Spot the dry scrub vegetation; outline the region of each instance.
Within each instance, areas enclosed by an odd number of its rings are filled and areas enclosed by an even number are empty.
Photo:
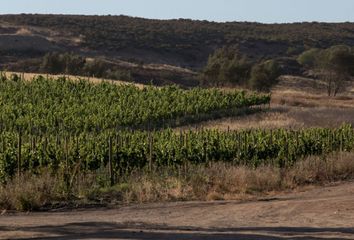
[[[203,123],[197,126],[200,127],[209,129],[232,130],[236,130],[256,128],[268,129],[285,128],[295,129],[311,127],[337,127],[345,123],[354,125],[354,108],[316,107],[317,108],[299,107],[294,107],[278,105],[273,107],[269,111],[255,113],[250,115],[233,117],[209,121]],[[187,130],[190,126],[182,128]]]
[[[214,120],[202,123],[197,127],[226,130],[236,130],[254,128],[270,129],[281,128],[287,128],[296,129],[310,127],[337,127],[344,123],[348,123],[354,125],[354,92],[353,84],[347,84],[345,91],[336,97],[328,97],[326,94],[326,89],[323,82],[307,78],[290,76],[283,76],[280,80],[279,84],[275,86],[272,92],[272,100],[270,110],[249,115]],[[189,125],[184,128],[189,128]]]
[[[140,170],[122,178],[119,184],[112,187],[97,186],[97,179],[101,175],[79,176],[70,192],[66,192],[64,187],[58,184],[58,176],[46,173],[39,175],[28,175],[17,178],[0,188],[0,209],[35,210],[63,206],[62,201],[76,206],[88,204],[100,204],[104,205],[169,201],[200,200],[212,201],[217,200],[252,199],[271,195],[279,191],[296,189],[309,184],[324,184],[329,182],[350,179],[354,177],[354,153],[338,153],[334,155],[317,157],[310,157],[298,162],[293,167],[281,168],[270,166],[263,166],[256,168],[252,168],[241,166],[235,166],[224,163],[213,163],[206,165],[191,165],[177,170],[166,168],[156,170],[152,172]]]

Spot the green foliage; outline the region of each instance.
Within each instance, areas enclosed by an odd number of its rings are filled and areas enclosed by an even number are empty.
[[[249,83],[250,88],[255,90],[262,91],[270,91],[271,87],[278,82],[277,81],[277,80],[280,75],[280,70],[278,64],[273,60],[269,60],[253,66]]]
[[[321,50],[316,48],[312,48],[312,49],[306,51],[299,55],[297,59],[300,64],[306,67],[313,68],[317,63]]]
[[[330,69],[332,68],[335,72],[343,74],[353,74],[354,64],[354,53],[351,49],[350,47],[344,45],[340,45],[338,46],[334,46],[324,51],[322,62],[324,66]]]
[[[215,113],[215,111],[245,108],[270,102],[270,95],[250,95],[243,92],[225,92],[215,89],[201,89],[183,90],[177,87],[156,88],[150,87],[141,90],[134,86],[116,85],[107,83],[93,84],[83,81],[73,81],[63,78],[55,80],[39,77],[31,81],[14,81],[6,79],[0,83],[0,181],[5,182],[12,178],[17,171],[38,174],[44,169],[64,173],[63,181],[68,190],[72,185],[72,180],[79,171],[86,173],[105,168],[111,158],[114,173],[122,175],[135,169],[164,166],[178,167],[186,163],[206,163],[210,161],[222,161],[251,166],[258,166],[264,164],[272,164],[282,167],[290,165],[300,158],[308,155],[323,154],[338,150],[347,151],[352,150],[354,145],[354,132],[352,126],[346,126],[336,129],[278,130],[267,130],[227,131],[207,130],[180,132],[172,130],[153,131],[131,130],[132,127],[147,123],[149,127],[161,125],[161,121],[168,119],[179,121],[183,118]],[[271,72],[275,63],[265,62],[261,68]],[[30,207],[25,200],[22,205],[26,208]]]
[[[105,130],[126,127],[134,128],[149,127],[160,127],[164,122],[173,124],[188,119],[197,119],[201,115],[212,115],[216,112],[223,110],[228,111],[245,108],[255,105],[270,103],[269,96],[247,94],[241,91],[225,92],[215,89],[205,89],[197,88],[189,90],[183,90],[174,86],[162,88],[147,87],[142,90],[132,85],[117,85],[109,83],[94,84],[83,80],[76,81],[60,78],[56,80],[39,77],[31,81],[16,81],[7,80],[0,83],[0,129],[8,131],[19,129],[23,131],[38,133],[55,132],[68,132],[72,133],[91,132],[99,132]]]
[[[321,78],[326,81],[327,85],[327,91],[329,96],[334,95],[334,96],[340,91],[343,86],[343,82],[350,80],[350,76],[354,76],[354,53],[351,47],[344,45],[337,45],[331,47],[327,49],[312,49],[301,54],[298,59],[299,63],[300,63],[308,68],[315,70],[316,74]]]
[[[228,85],[235,86],[250,87],[251,89],[261,91],[269,91],[272,86],[277,83],[277,79],[280,75],[281,70],[278,63],[273,60],[263,61],[257,64],[253,63],[244,56],[239,54],[236,49],[231,47],[229,48],[224,47],[224,48],[216,50],[214,54],[209,57],[208,63],[204,69],[200,77],[203,85],[222,86]]]
[[[54,74],[65,73],[66,68],[70,63],[67,58],[64,58],[64,56],[58,53],[49,53],[44,56],[43,61],[40,67],[40,70],[46,72]]]
[[[270,96],[266,95],[247,94],[243,91],[225,92],[215,89],[205,89],[197,88],[189,90],[183,90],[175,86],[162,88],[148,87],[140,89],[132,85],[117,85],[105,82],[95,84],[82,80],[73,81],[65,78],[49,79],[40,76],[30,81],[18,81],[12,76],[9,80],[5,77],[0,83],[0,181],[4,182],[15,174],[17,167],[19,156],[23,156],[20,162],[21,171],[37,173],[45,166],[55,171],[64,168],[77,169],[77,166],[87,171],[96,170],[107,165],[108,144],[107,139],[120,129],[160,128],[166,122],[172,125],[191,120],[197,120],[201,117],[215,117],[222,111],[231,112],[270,102]],[[121,152],[116,152],[114,156],[120,159],[115,162],[116,171],[133,167],[142,167],[146,165],[147,151],[147,137],[146,132],[136,132],[124,131],[114,136],[115,140],[115,149],[121,146]],[[162,162],[167,162],[165,149],[177,139],[170,139],[171,132],[161,132],[159,147]],[[66,186],[71,187],[71,179],[75,172],[70,175],[66,174],[64,180]],[[17,144],[21,141],[21,150]]]
[[[40,67],[40,71],[45,73],[56,74],[65,74],[86,76],[102,78],[107,78],[117,80],[133,81],[133,78],[129,70],[120,69],[116,66],[105,61],[100,59],[87,59],[83,57],[70,53],[57,53],[48,53],[44,56]]]
[[[230,131],[226,132],[215,130],[207,130],[180,132],[169,130],[155,132],[137,131],[114,131],[107,133],[102,132],[94,134],[82,133],[76,136],[60,133],[56,134],[34,135],[26,134],[22,135],[22,160],[21,171],[28,171],[35,172],[42,168],[57,171],[63,168],[72,169],[79,168],[81,172],[94,171],[106,167],[109,159],[109,139],[111,139],[112,147],[112,164],[116,173],[123,174],[132,170],[145,168],[151,164],[155,167],[166,166],[177,167],[187,163],[197,164],[218,161],[228,162],[237,165],[244,165],[254,167],[269,163],[274,166],[285,167],[293,165],[296,161],[306,156],[326,154],[336,151],[351,151],[354,147],[354,130],[349,124],[336,129],[320,128],[297,130],[260,130]],[[17,134],[0,133],[0,145],[5,143],[8,148],[0,148],[0,163],[4,160],[3,156],[7,155],[15,161],[17,155],[16,144]],[[3,181],[12,176],[15,171],[15,164],[11,168],[1,169]],[[33,164],[34,159],[40,159],[39,164]]]
[[[354,51],[349,46],[343,45],[336,45],[326,49],[316,49],[318,48],[308,50],[302,53],[298,58],[298,62],[304,66],[312,69],[317,68],[325,69],[329,70],[333,70],[337,72],[344,72],[348,73],[353,74],[354,64]]]
[[[203,84],[208,85],[216,86],[229,85],[245,85],[246,81],[248,80],[251,67],[251,63],[247,59],[246,57],[239,54],[236,49],[230,48],[224,48],[216,50],[214,54],[210,56],[206,67],[204,68],[202,78]]]

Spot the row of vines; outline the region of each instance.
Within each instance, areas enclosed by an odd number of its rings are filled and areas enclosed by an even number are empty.
[[[133,85],[120,85],[103,82],[99,84],[94,84],[84,80],[71,80],[64,77],[57,79],[46,78],[39,76],[30,81],[24,81],[17,77],[8,77],[4,74],[0,74],[0,131],[20,131],[33,134],[54,133],[64,132],[72,134],[79,134],[85,132],[101,132],[108,129],[148,129],[161,128],[167,123],[166,127],[185,123],[187,121],[196,121],[203,118],[210,118],[221,112],[232,113],[255,106],[263,105],[270,103],[270,95],[247,94],[243,91],[236,91],[228,92],[215,89],[207,89],[197,88],[189,90],[184,90],[175,86],[161,88],[151,87],[140,89]]]
[[[270,164],[282,167],[289,166],[299,159],[311,155],[318,155],[338,151],[351,151],[354,146],[354,129],[348,125],[344,125],[336,129],[318,128],[299,130],[255,130],[222,132],[215,130],[206,130],[179,132],[168,130],[152,132],[144,131],[125,131],[96,134],[84,133],[77,135],[46,135],[42,136],[4,132],[0,134],[0,180],[5,181],[18,172],[29,171],[35,173],[44,168],[56,171],[62,169],[78,169],[82,172],[94,171],[110,165],[114,175],[118,176],[134,169],[164,166],[177,167],[188,163],[197,164],[212,161],[222,161],[254,167],[264,164]]]
[[[168,122],[167,126],[174,126],[185,121],[189,122],[251,110],[270,102],[270,95],[263,95],[238,91],[223,91],[216,89],[205,89],[199,88],[184,90],[175,86],[161,88],[147,87],[141,89],[132,85],[118,85],[105,82],[95,84],[82,80],[71,80],[64,77],[56,79],[37,77],[30,81],[26,81],[17,76],[8,77],[4,74],[0,74],[0,182],[6,182],[15,175],[25,172],[40,173],[43,169],[55,172],[66,172],[67,176],[74,175],[78,171],[84,174],[108,168],[112,185],[115,176],[121,176],[136,169],[150,169],[162,166],[176,167],[218,161],[254,167],[264,164],[270,164],[281,167],[289,166],[299,159],[311,155],[318,155],[336,151],[351,151],[354,146],[354,129],[346,124],[336,129],[317,128],[298,130],[259,130],[229,131],[205,130],[180,132],[169,129],[155,131],[166,127],[163,123]]]

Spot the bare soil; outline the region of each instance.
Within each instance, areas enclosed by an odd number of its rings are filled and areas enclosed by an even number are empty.
[[[354,182],[345,182],[323,187],[314,187],[276,195],[251,201],[182,202],[174,203],[162,203],[127,206],[111,209],[100,209],[60,210],[42,213],[3,213],[0,217],[0,239],[138,239],[274,239],[354,239]]]

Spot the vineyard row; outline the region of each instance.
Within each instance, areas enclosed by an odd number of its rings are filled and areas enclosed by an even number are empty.
[[[120,85],[104,82],[96,84],[83,80],[74,81],[63,77],[56,79],[45,78],[40,76],[35,78],[31,81],[25,81],[15,78],[8,78],[0,73],[0,131],[20,131],[35,134],[65,132],[71,134],[78,134],[92,132],[99,133],[106,130],[119,129],[160,129],[166,126],[175,126],[212,118],[229,114],[235,114],[259,105],[269,104],[271,96],[239,91],[224,91],[216,89],[207,89],[197,88],[186,90],[174,86],[159,88],[151,86],[141,89],[132,85]]]
[[[197,164],[218,161],[228,162],[237,165],[246,165],[252,167],[267,164],[283,167],[290,166],[300,159],[312,155],[318,155],[330,153],[336,151],[351,151],[354,146],[354,129],[348,124],[336,129],[317,128],[298,130],[263,130],[229,131],[225,132],[214,130],[206,130],[179,132],[168,130],[152,132],[142,131],[123,131],[111,133],[68,135],[48,135],[42,136],[10,132],[4,132],[0,134],[0,181],[5,181],[18,173],[28,172],[36,173],[44,169],[50,169],[54,171],[66,169],[77,169],[82,172],[89,172],[108,167],[111,169],[111,174],[118,176],[134,169],[149,168],[163,166],[177,167],[186,164]]]

